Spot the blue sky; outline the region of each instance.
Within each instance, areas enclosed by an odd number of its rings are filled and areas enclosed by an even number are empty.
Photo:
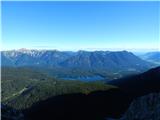
[[[71,50],[77,50],[81,49],[86,50],[127,50],[135,50],[158,49],[160,44],[159,35],[159,7],[160,7],[158,2],[41,2],[35,2],[2,2],[2,37],[3,49],[17,49],[21,48],[38,49],[48,49]]]

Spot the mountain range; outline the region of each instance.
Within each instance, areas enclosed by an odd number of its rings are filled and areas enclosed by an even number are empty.
[[[86,51],[71,52],[69,51],[63,52],[55,50],[51,51],[47,50],[37,51],[39,50],[31,50],[21,49],[23,50],[5,51],[1,51],[2,63],[2,82],[1,80],[2,88],[2,117],[6,119],[19,118],[25,118],[26,120],[45,119],[51,118],[58,120],[71,119],[90,120],[88,119],[97,120],[103,120],[106,118],[119,118],[125,114],[123,118],[127,118],[132,112],[134,109],[133,120],[139,112],[136,105],[140,105],[142,109],[141,113],[144,115],[146,106],[143,107],[142,100],[134,102],[138,97],[146,95],[150,93],[160,92],[160,67],[151,68],[158,65],[156,65],[141,59],[132,53],[127,51],[118,51],[114,52],[108,51],[96,51],[92,52]],[[103,81],[86,82],[80,81],[76,78],[86,78],[88,79],[97,77],[103,77]],[[152,118],[152,116],[156,114],[150,114],[148,118]],[[146,101],[145,104],[148,105],[148,96]],[[134,101],[130,108],[129,106],[132,101]],[[67,79],[63,81],[62,76]],[[159,110],[155,108],[152,112]],[[114,79],[108,81],[107,78]],[[154,107],[158,106],[156,102]],[[128,107],[129,107],[128,111],[125,113]]]
[[[76,52],[67,51],[47,50],[33,50],[21,49],[19,50],[3,51],[1,52],[2,66],[23,67],[34,67],[42,70],[41,68],[45,69],[45,71],[43,72],[49,71],[48,74],[64,79],[73,79],[80,78],[85,79],[85,78],[89,79],[93,77],[99,79],[101,78],[106,79],[116,79],[124,76],[125,75],[140,73],[145,71],[149,69],[155,65],[151,63],[144,60],[143,60],[132,53],[127,51],[115,51],[117,52],[109,51],[81,51],[83,50]]]

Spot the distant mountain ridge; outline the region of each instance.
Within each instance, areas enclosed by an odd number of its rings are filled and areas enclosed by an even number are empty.
[[[140,55],[139,57],[147,61],[155,63],[160,65],[160,51],[156,51],[154,52],[150,52]]]
[[[144,71],[147,70],[152,67],[152,64],[143,60],[136,56],[132,53],[127,51],[114,51],[116,52],[110,51],[92,51],[94,52],[86,51],[81,51],[83,50],[76,52],[65,51],[49,50],[33,50],[19,49],[21,50],[2,51],[1,54],[2,62],[2,66],[25,67],[23,66],[36,67],[49,68],[59,73],[63,74],[63,71],[67,72],[68,75],[73,73],[74,72],[75,74],[79,74],[79,72],[86,74],[86,72],[99,74],[104,75],[102,73],[110,75],[113,74],[117,77],[121,77],[125,72],[125,74],[132,73],[139,73]]]
[[[98,51],[92,52],[80,51],[74,56],[68,59],[62,63],[63,66],[68,67],[79,67],[83,66],[87,68],[93,68],[106,69],[110,69],[111,71],[111,67],[113,69],[117,68],[120,69],[129,68],[129,67],[134,69],[134,68],[147,66],[150,64],[146,62],[137,57],[133,54],[131,52],[123,51],[112,52],[108,51]]]

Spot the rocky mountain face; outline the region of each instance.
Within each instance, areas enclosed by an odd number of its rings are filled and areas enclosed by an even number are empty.
[[[58,66],[59,63],[65,60],[71,56],[69,53],[65,52],[60,52],[55,50],[51,51],[47,51],[41,50],[43,51],[31,50],[14,50],[12,51],[4,51],[1,53],[2,57],[2,66],[12,66],[10,65],[15,66],[44,66],[53,67]]]
[[[159,120],[160,118],[160,93],[151,93],[151,94],[140,97],[134,100],[131,104],[129,108],[122,118],[119,120]]]
[[[145,95],[141,97],[139,97],[133,100],[128,109],[121,118],[117,119],[111,118],[106,118],[106,120],[159,120],[160,118],[160,94],[159,92],[157,93],[152,93]]]

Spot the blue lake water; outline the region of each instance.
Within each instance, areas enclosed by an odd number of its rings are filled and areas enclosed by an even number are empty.
[[[64,77],[60,79],[67,80],[74,80],[87,81],[95,81],[99,80],[103,80],[107,79],[103,77],[98,75],[94,75],[96,76],[89,76],[75,77]]]

